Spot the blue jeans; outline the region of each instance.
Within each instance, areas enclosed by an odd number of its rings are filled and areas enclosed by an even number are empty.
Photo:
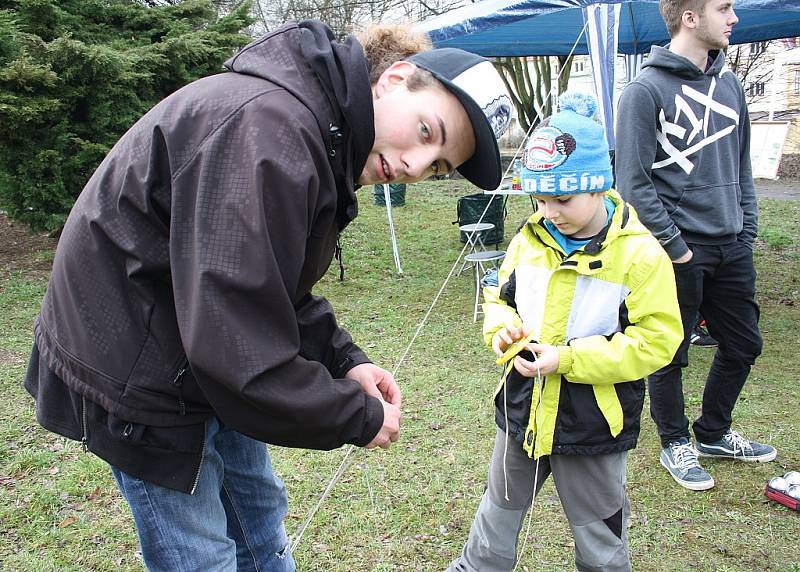
[[[295,568],[283,522],[287,509],[287,495],[282,481],[273,473],[266,445],[227,428],[214,418],[207,422],[205,451],[196,488],[192,495],[172,490],[133,477],[113,467],[112,471],[123,495],[131,508],[139,536],[144,562],[150,571],[178,572],[183,571],[229,571],[292,572]]]

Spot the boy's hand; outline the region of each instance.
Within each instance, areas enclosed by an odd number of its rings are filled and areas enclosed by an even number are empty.
[[[537,375],[545,376],[557,371],[560,361],[559,351],[556,346],[534,343],[526,344],[526,348],[533,352],[537,357],[536,361],[529,361],[517,355],[514,359],[514,368],[521,374],[526,377],[537,377]]]
[[[512,343],[528,335],[528,331],[522,326],[516,327],[511,326],[509,327],[505,327],[496,332],[492,341],[492,348],[496,355],[500,356]]]

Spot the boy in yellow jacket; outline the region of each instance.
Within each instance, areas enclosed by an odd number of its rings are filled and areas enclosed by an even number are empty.
[[[489,572],[513,569],[517,558],[517,539],[534,495],[551,474],[574,536],[577,570],[630,571],[626,521],[630,509],[625,487],[627,451],[636,446],[644,395],[644,377],[671,361],[683,335],[671,262],[656,240],[639,221],[635,212],[613,189],[609,154],[602,127],[591,119],[598,105],[592,96],[571,92],[560,97],[561,111],[542,123],[526,143],[522,175],[523,189],[537,199],[538,209],[512,241],[499,274],[498,286],[485,288],[484,340],[500,356],[517,340],[531,340],[509,363],[495,398],[498,430],[487,485],[464,549],[448,570],[452,572]]]

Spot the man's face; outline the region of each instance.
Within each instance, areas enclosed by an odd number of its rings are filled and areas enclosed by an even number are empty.
[[[358,181],[361,185],[381,183],[411,183],[451,171],[471,157],[475,148],[474,132],[465,110],[455,97],[441,86],[409,91],[406,86],[406,80],[416,67],[407,62],[397,62],[384,73],[373,88],[373,97],[375,124],[375,142]]]
[[[708,0],[702,13],[696,15],[698,22],[695,32],[695,38],[710,50],[724,49],[728,47],[733,26],[737,23],[738,19],[733,9],[733,2],[729,0]]]
[[[596,235],[604,226],[607,219],[607,212],[603,201],[605,193],[595,192],[556,196],[546,195],[532,195],[537,202],[537,207],[544,217],[557,227],[562,234],[579,238],[586,238]]]

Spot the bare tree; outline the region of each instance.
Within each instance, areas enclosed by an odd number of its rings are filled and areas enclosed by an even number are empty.
[[[211,4],[213,4],[221,14],[227,14],[235,7],[243,3],[244,0],[211,0]],[[187,0],[136,0],[142,5],[153,8],[157,7],[178,5]]]
[[[538,125],[543,118],[552,114],[552,104],[557,95],[566,90],[570,75],[572,63],[572,56],[531,56],[529,57],[503,57],[496,60],[495,65],[499,70],[514,103],[521,128],[526,132]],[[554,67],[555,64],[556,88],[553,91]]]
[[[322,20],[332,28],[337,36],[341,37],[357,29],[374,22],[401,23],[421,21],[429,17],[441,14],[469,3],[469,0],[255,0],[253,11],[259,22],[259,33],[273,29],[287,21],[314,18]]]
[[[417,22],[425,20],[432,17],[440,15],[474,2],[476,0],[399,0],[394,11],[394,16],[397,20],[402,22],[406,21]]]
[[[731,46],[727,52],[727,63],[730,68],[737,76],[745,90],[746,99],[748,104],[759,103],[769,96],[767,87],[771,82],[776,44],[770,41],[765,41]]]

